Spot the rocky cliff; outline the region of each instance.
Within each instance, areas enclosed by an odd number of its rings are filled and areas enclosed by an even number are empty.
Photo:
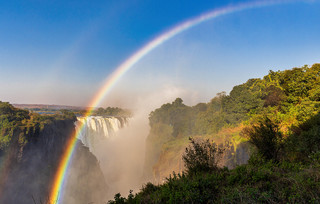
[[[186,147],[190,144],[187,136],[175,138],[167,139],[167,141],[163,140],[155,140],[150,137],[154,136],[151,131],[147,140],[147,146],[145,168],[145,172],[146,180],[151,181],[156,184],[162,184],[173,172],[177,173],[181,173],[185,170],[183,161],[182,156],[185,152]],[[219,161],[218,165],[221,167],[227,167],[230,169],[232,169],[239,165],[247,163],[250,153],[250,147],[248,143],[239,135],[241,131],[242,127],[240,125],[239,127],[222,129],[219,133],[210,135],[202,136],[194,136],[195,139],[199,139],[204,140],[208,139],[212,142],[216,143],[220,148],[224,149],[223,154]]]
[[[15,128],[11,135],[12,139],[5,151],[1,151],[1,161],[0,188],[1,194],[0,203],[46,203],[49,198],[49,192],[54,175],[60,160],[61,155],[67,140],[74,130],[74,119],[66,119],[62,120],[54,120],[46,124],[42,127],[38,123],[28,128],[21,126]],[[106,201],[104,197],[107,190],[107,186],[97,160],[95,156],[79,141],[74,153],[74,157],[68,175],[68,181],[64,189],[65,201],[70,204],[75,203],[85,203]],[[26,138],[26,142],[21,145],[21,138]]]

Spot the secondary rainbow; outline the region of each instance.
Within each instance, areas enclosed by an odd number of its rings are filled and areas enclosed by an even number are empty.
[[[229,6],[214,10],[203,14],[197,17],[188,20],[176,26],[160,35],[152,40],[140,49],[125,61],[118,67],[115,70],[105,81],[104,84],[93,98],[88,106],[88,107],[92,107],[86,112],[85,116],[89,116],[92,112],[94,108],[98,106],[102,100],[109,92],[119,79],[131,68],[140,60],[146,55],[154,49],[168,40],[180,33],[192,27],[210,19],[218,17],[222,15],[244,10],[247,9],[260,7],[277,4],[289,2],[294,2],[289,0],[285,1],[268,1],[258,1]],[[61,203],[63,198],[62,194],[64,185],[66,179],[65,177],[69,166],[71,162],[73,153],[75,148],[77,144],[77,137],[80,132],[84,129],[82,124],[78,131],[73,133],[66,145],[66,147],[62,155],[58,168],[54,177],[52,186],[49,197],[51,203]]]

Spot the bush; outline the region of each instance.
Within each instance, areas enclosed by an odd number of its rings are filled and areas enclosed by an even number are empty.
[[[217,170],[218,168],[217,164],[221,158],[223,151],[223,149],[218,147],[215,143],[210,142],[209,140],[204,141],[202,140],[196,141],[190,137],[191,145],[187,147],[185,152],[181,159],[183,159],[187,174],[190,175],[196,174],[198,172],[209,172]]]
[[[257,125],[253,125],[252,127],[248,127],[243,129],[242,134],[248,137],[250,143],[257,147],[258,154],[262,155],[265,159],[270,160],[279,161],[280,152],[283,148],[283,136],[279,128],[278,124],[277,124],[273,122],[267,117],[263,120],[259,121]]]

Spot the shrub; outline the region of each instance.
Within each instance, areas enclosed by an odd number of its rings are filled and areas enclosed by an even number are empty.
[[[210,172],[218,169],[218,168],[217,164],[222,155],[223,151],[223,149],[218,147],[215,143],[213,143],[208,140],[202,141],[204,140],[195,141],[194,139],[190,138],[191,144],[190,146],[186,148],[184,155],[182,157],[183,160],[185,165],[187,174],[190,175],[196,174],[198,172]]]
[[[252,127],[248,127],[243,129],[242,134],[243,134],[248,137],[250,143],[256,146],[258,153],[262,155],[265,159],[279,161],[280,152],[283,148],[283,136],[279,128],[278,124],[277,124],[272,121],[267,117],[263,120],[259,121],[257,125],[253,125]]]

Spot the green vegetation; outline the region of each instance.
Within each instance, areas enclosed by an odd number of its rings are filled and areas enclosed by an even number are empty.
[[[264,121],[260,121],[259,120],[258,125],[253,125],[252,127],[248,127],[244,128],[242,133],[248,137],[250,143],[257,147],[258,153],[268,160],[272,160],[279,161],[280,151],[282,150],[283,146],[283,136],[279,129],[278,125],[273,123],[270,119],[266,117]]]
[[[306,66],[283,71],[271,71],[261,79],[250,79],[245,83],[234,87],[228,96],[222,91],[208,103],[200,103],[194,106],[186,106],[179,97],[171,103],[167,103],[150,113],[149,120],[151,129],[147,139],[146,172],[161,183],[161,179],[165,176],[168,170],[177,169],[179,173],[174,173],[166,178],[164,183],[157,185],[148,182],[137,194],[130,193],[128,197],[123,197],[119,194],[115,194],[115,199],[108,203],[307,203],[320,203],[320,102],[320,64],[315,64],[310,67]],[[74,111],[61,110],[59,114],[51,115],[41,115],[24,110],[17,109],[7,103],[0,102],[0,153],[9,151],[12,144],[21,148],[46,125],[58,120],[76,120]],[[110,107],[105,109],[100,108],[95,111],[94,115],[111,116],[131,116],[130,111]],[[251,152],[250,158],[247,164],[239,163],[245,152]],[[179,161],[184,161],[184,170],[180,169]],[[188,140],[191,136],[191,145],[187,148]],[[232,164],[230,168],[222,167],[227,164]]]
[[[46,105],[38,105],[41,107],[33,108],[35,107],[29,108],[24,108],[25,110],[43,115],[58,115],[62,112],[66,112],[67,111],[77,116],[84,116],[87,112],[88,111],[84,108],[76,107],[69,106],[71,107],[60,106],[56,106],[52,105],[54,107],[42,107]],[[100,116],[107,117],[111,116],[120,117],[132,117],[132,112],[129,110],[116,107],[111,107],[103,108],[99,108],[92,111],[91,115],[96,116]],[[20,107],[23,106],[24,105],[20,105]],[[38,106],[37,105],[33,105],[36,106]]]
[[[2,190],[0,198],[0,203],[44,203],[51,204],[55,203],[49,196],[53,178],[59,166],[60,159],[70,138],[74,136],[75,129],[74,124],[76,117],[72,111],[66,110],[61,110],[54,115],[42,115],[24,110],[18,109],[7,103],[0,102],[0,162],[1,170],[0,185]],[[68,182],[65,193],[72,196],[73,202],[84,203],[88,203],[93,200],[96,201],[104,197],[107,187],[98,162],[94,155],[83,144],[79,143],[74,149],[74,161],[70,167],[73,173],[68,177]],[[85,188],[72,188],[75,186],[85,186]]]
[[[191,146],[187,147],[185,151],[185,153],[182,157],[186,168],[186,173],[189,175],[195,175],[202,172],[215,172],[218,168],[217,164],[220,158],[221,160],[221,156],[223,152],[223,149],[218,147],[213,142],[212,144],[209,140],[203,141],[195,141],[195,140],[191,138],[190,140],[191,142]]]
[[[149,172],[149,178],[153,171],[155,171],[154,166],[162,166],[158,163],[161,156],[162,148],[167,143],[180,138],[197,137],[213,139],[215,142],[220,143],[226,140],[232,144],[235,150],[238,145],[247,140],[246,136],[240,134],[242,127],[246,127],[256,126],[258,121],[263,121],[265,117],[278,124],[277,127],[281,132],[281,137],[287,138],[294,130],[309,119],[317,114],[320,106],[320,64],[315,64],[311,67],[305,66],[283,71],[269,71],[269,74],[260,79],[250,79],[245,83],[234,87],[228,96],[222,91],[208,103],[200,103],[191,107],[184,104],[181,98],[177,98],[174,102],[165,104],[151,113],[149,118],[151,130],[147,140],[147,150],[150,150],[147,155],[146,162],[146,172]],[[236,159],[230,158],[231,161]],[[185,148],[181,145],[181,149]],[[233,157],[237,157],[234,153]]]
[[[118,108],[119,107],[108,107],[106,108],[99,108],[93,111],[92,115],[105,116],[105,117],[109,116],[126,117],[132,117],[132,114],[130,110]]]
[[[28,141],[30,139],[39,133],[39,132],[46,124],[50,124],[56,120],[71,120],[76,121],[76,116],[71,111],[65,110],[61,110],[60,112],[53,115],[41,115],[36,113],[32,113],[27,110],[18,109],[6,102],[0,102],[0,151],[8,151],[10,145],[16,145],[17,142],[19,147],[23,147]]]
[[[8,103],[6,103],[0,102],[0,135],[1,133],[0,140],[0,149],[2,150],[6,149],[9,145],[11,141],[13,135],[17,128],[23,124],[27,122],[26,121],[30,119],[29,112],[25,110],[20,110],[15,108]],[[25,143],[25,139],[26,138],[22,137],[17,140],[22,144]]]
[[[173,173],[163,185],[156,185],[149,183],[142,187],[141,191],[133,196],[132,191],[127,198],[123,197],[119,194],[116,195],[114,200],[108,203],[308,203],[319,203],[320,199],[319,192],[320,188],[319,179],[320,162],[319,155],[313,155],[314,160],[310,163],[303,164],[287,162],[275,163],[271,160],[265,160],[257,155],[255,155],[250,159],[248,164],[239,166],[232,170],[217,167],[209,169],[211,171],[198,171],[198,173],[192,174],[187,173],[177,174]]]
[[[117,193],[114,200],[108,203],[308,203],[320,203],[320,115],[319,111],[320,103],[320,64],[315,64],[310,67],[306,66],[283,71],[271,71],[261,79],[250,79],[245,83],[234,87],[230,94],[220,93],[208,103],[201,103],[192,107],[184,105],[182,100],[178,98],[172,103],[165,104],[151,113],[149,118],[151,130],[147,140],[147,155],[146,164],[154,170],[165,164],[166,160],[171,162],[170,155],[177,155],[185,143],[187,137],[195,138],[182,156],[185,167],[184,172],[170,175],[163,184],[156,185],[148,183],[136,194],[131,194],[126,198]],[[222,150],[231,152],[234,157],[238,157],[237,152],[240,147],[250,149],[251,155],[247,164],[238,165],[231,169],[218,165]],[[210,139],[221,144],[217,146],[206,139]],[[228,144],[223,149],[220,145],[224,142]]]
[[[171,126],[173,128],[172,137],[176,137],[180,135],[200,135],[216,133],[224,127],[234,127],[245,121],[249,121],[263,115],[270,115],[271,119],[276,119],[284,122],[283,126],[289,127],[293,125],[299,125],[317,113],[317,111],[320,106],[320,64],[315,64],[309,68],[305,66],[301,68],[295,68],[291,70],[279,71],[276,72],[272,71],[261,79],[250,79],[245,83],[234,87],[228,96],[225,92],[221,92],[208,103],[200,103],[192,107],[184,105],[182,99],[178,98],[172,103],[165,104],[151,113],[149,118],[151,128],[160,124]]]
[[[216,148],[216,145],[207,141],[203,142],[199,142],[191,141],[191,147],[187,148],[184,156],[186,163],[186,171],[181,174],[174,174],[169,177],[163,185],[155,185],[151,183],[146,184],[139,193],[134,195],[131,193],[127,198],[123,197],[119,194],[115,195],[115,200],[108,203],[304,203],[308,202],[313,203],[320,203],[320,198],[319,194],[320,188],[320,151],[304,155],[306,160],[294,159],[286,158],[285,155],[290,154],[294,148],[298,152],[302,146],[298,145],[291,147],[293,138],[289,137],[282,141],[277,140],[275,143],[280,142],[284,146],[278,160],[275,160],[267,155],[260,154],[261,152],[274,150],[274,145],[264,147],[257,145],[257,153],[252,155],[248,164],[238,166],[231,170],[219,167],[216,162],[222,150]],[[267,119],[263,123],[260,121],[258,126],[251,127],[256,131],[250,133],[250,141],[260,137],[262,132],[269,134],[270,130],[278,134],[276,126],[273,122]],[[294,138],[301,139],[294,134]],[[308,141],[308,137],[303,139]]]

